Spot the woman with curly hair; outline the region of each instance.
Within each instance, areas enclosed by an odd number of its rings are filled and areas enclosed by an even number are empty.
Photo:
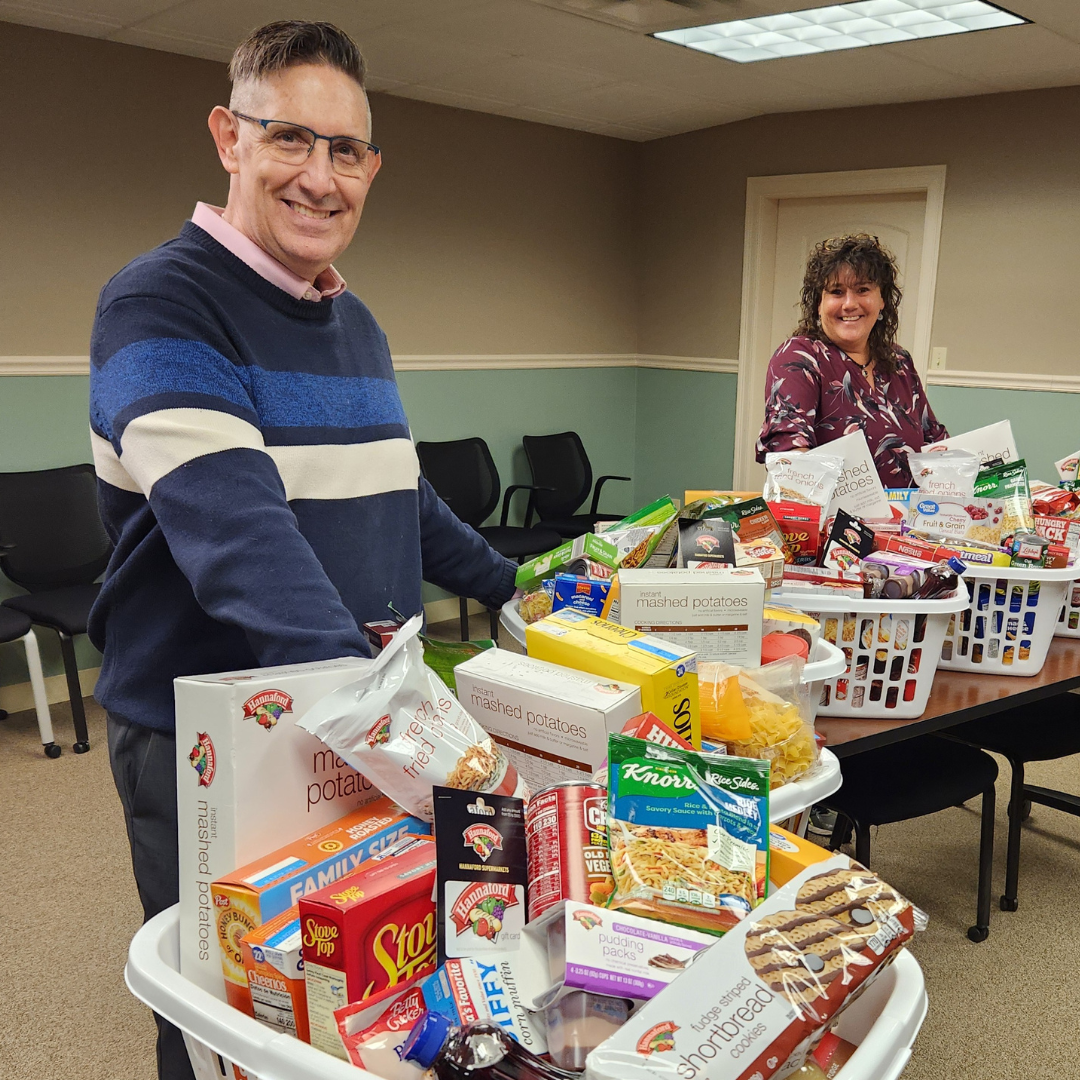
[[[949,436],[932,411],[910,354],[895,343],[901,294],[894,259],[874,236],[855,234],[821,241],[810,254],[801,293],[801,318],[794,335],[777,348],[768,366],[765,417],[756,448],[758,462],[764,462],[766,453],[808,450],[862,429],[884,487],[911,487],[912,481],[906,454]]]

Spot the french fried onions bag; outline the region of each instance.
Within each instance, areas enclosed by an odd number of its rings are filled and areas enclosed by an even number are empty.
[[[769,762],[670,747],[619,734],[609,734],[608,840],[615,886],[608,907],[720,935],[738,924],[764,897],[768,877],[769,813]]]
[[[799,453],[767,453],[766,458],[766,478],[763,497],[768,501],[780,502],[786,500],[819,505],[823,513],[831,504],[834,490],[844,470],[844,460],[842,456],[823,453],[811,455]]]
[[[436,785],[529,798],[529,790],[495,742],[458,702],[435,672],[425,664],[419,635],[422,619],[418,614],[407,622],[362,677],[322,698],[297,721],[297,725],[313,734],[403,808],[429,822],[432,818],[432,787]]]

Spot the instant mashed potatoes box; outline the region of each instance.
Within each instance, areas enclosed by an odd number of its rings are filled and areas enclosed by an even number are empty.
[[[639,685],[641,693],[641,709],[653,713],[696,748],[700,748],[700,720],[696,653],[664,639],[569,609],[564,609],[526,627],[526,647],[529,656],[610,679]]]
[[[321,697],[353,681],[372,662],[356,658],[175,679],[181,974],[221,999],[225,997],[210,884],[281,845],[283,841],[307,835],[380,796],[380,792],[315,737],[296,726],[296,720]]]

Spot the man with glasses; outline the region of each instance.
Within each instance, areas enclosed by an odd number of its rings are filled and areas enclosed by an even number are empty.
[[[92,337],[91,426],[103,518],[117,547],[89,625],[91,638],[105,653],[96,695],[106,709],[113,773],[125,812],[136,880],[147,918],[177,901],[176,762],[172,681],[175,676],[369,654],[360,624],[387,618],[389,602],[406,616],[421,611],[421,578],[494,607],[513,595],[515,567],[449,511],[420,474],[384,333],[331,264],[350,244],[382,155],[372,143],[362,59],[353,41],[330,24],[287,22],[261,27],[239,46],[230,65],[231,102],[211,112],[209,125],[230,184],[224,210],[200,203],[178,237],[133,261],[101,293]],[[178,1031],[159,1019],[158,1075],[172,1079],[193,1075]]]

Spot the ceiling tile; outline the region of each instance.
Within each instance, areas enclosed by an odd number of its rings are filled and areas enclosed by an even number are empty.
[[[509,103],[521,104],[536,108],[548,107],[554,101],[586,92],[612,82],[611,78],[599,72],[525,57],[502,57],[477,68],[469,67],[428,82],[448,90],[469,92],[479,81],[483,84],[486,94]]]
[[[374,75],[410,84],[438,85],[441,78],[457,71],[479,70],[492,61],[492,54],[484,49],[461,46],[450,49],[437,39],[403,33],[397,30],[385,30],[357,36],[369,70]],[[473,92],[485,94],[482,81],[474,79],[470,87]]]
[[[1031,20],[1041,27],[1074,41],[1080,42],[1080,4],[1058,0],[1007,0],[1006,7],[1015,13]]]

